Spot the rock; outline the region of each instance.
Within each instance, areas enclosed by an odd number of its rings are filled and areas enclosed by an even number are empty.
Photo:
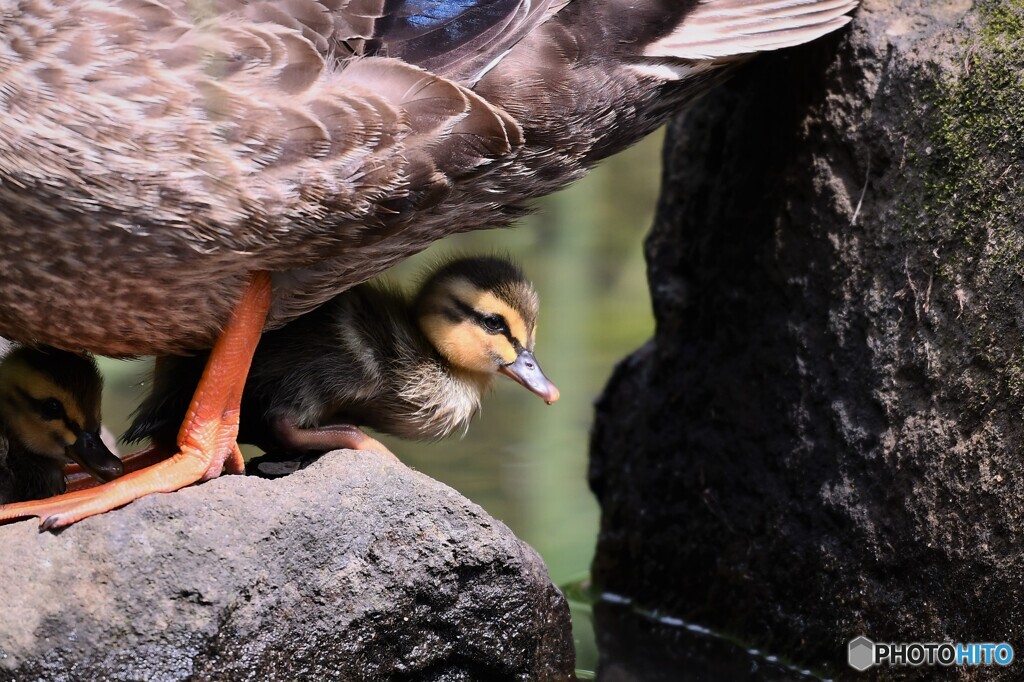
[[[602,505],[602,528],[594,569],[595,582],[644,606],[716,628],[836,676],[846,676],[846,642],[861,634],[877,641],[1003,641],[1024,629],[1024,349],[1024,248],[1021,150],[1024,146],[1024,9],[1020,2],[865,0],[850,30],[805,47],[760,58],[673,124],[667,144],[664,193],[646,249],[657,324],[656,337],[617,368],[598,407],[592,442],[591,484]],[[964,670],[962,679],[1019,679],[1013,668]],[[915,673],[934,680],[934,668]]]
[[[13,680],[431,680],[563,680],[572,678],[574,659],[567,604],[549,579],[540,557],[503,525],[449,488],[381,455],[343,451],[329,454],[303,470],[277,481],[231,475],[168,495],[152,495],[116,511],[88,519],[56,535],[38,532],[35,521],[0,527],[3,556],[0,573],[4,591],[0,613],[0,679]]]

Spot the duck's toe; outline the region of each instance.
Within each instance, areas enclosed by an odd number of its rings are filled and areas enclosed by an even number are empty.
[[[213,349],[178,437],[179,451],[167,459],[94,488],[70,493],[35,502],[21,503],[0,507],[0,521],[35,516],[42,519],[42,529],[55,529],[67,526],[79,520],[120,507],[140,497],[156,492],[171,492],[199,481],[217,477],[226,467],[231,471],[242,470],[241,455],[236,441],[242,392],[254,352],[260,338],[270,304],[270,279],[268,273],[255,273]]]

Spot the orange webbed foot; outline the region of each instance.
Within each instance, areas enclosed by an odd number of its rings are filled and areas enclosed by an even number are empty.
[[[127,504],[133,500],[155,492],[172,492],[188,485],[219,476],[227,464],[230,471],[238,471],[241,466],[241,454],[236,443],[240,405],[244,383],[270,307],[271,291],[269,273],[254,273],[241,299],[213,349],[178,437],[179,451],[169,458],[94,488],[67,493],[44,500],[12,504],[0,507],[0,521],[35,516],[41,518],[41,529],[56,529]]]

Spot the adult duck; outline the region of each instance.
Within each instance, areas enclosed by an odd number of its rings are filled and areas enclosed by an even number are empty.
[[[38,514],[48,527],[59,527],[155,491],[169,491],[219,474],[234,450],[242,385],[261,330],[279,326],[450,233],[510,222],[527,200],[550,192],[583,175],[592,164],[641,138],[746,56],[813,40],[844,25],[858,0],[214,0],[203,2],[141,0],[0,0],[0,306],[0,334],[22,341],[113,355],[167,354],[214,346],[179,443],[181,452],[170,460],[96,488],[37,505],[6,507],[0,518]]]

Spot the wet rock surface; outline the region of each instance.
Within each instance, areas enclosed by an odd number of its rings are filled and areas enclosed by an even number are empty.
[[[658,332],[648,344],[619,366],[599,404],[592,444],[591,483],[602,505],[602,529],[594,570],[595,583],[640,604],[733,634],[761,648],[840,678],[847,677],[846,642],[861,634],[878,641],[1010,641],[1024,630],[1024,350],[1024,247],[1021,149],[1024,145],[1024,9],[1020,2],[946,2],[865,0],[850,31],[812,45],[759,59],[673,124],[666,149],[665,185],[655,226],[646,246]],[[1020,679],[1018,668],[958,670],[959,679]],[[953,671],[907,668],[878,675],[939,679]]]
[[[468,680],[560,680],[572,678],[574,658],[567,606],[536,553],[478,507],[449,488],[378,454],[343,451],[329,454],[295,474],[274,481],[232,475],[169,495],[151,495],[122,509],[82,522],[58,534],[39,533],[35,520],[0,527],[0,581],[4,591],[0,613],[0,680]]]

